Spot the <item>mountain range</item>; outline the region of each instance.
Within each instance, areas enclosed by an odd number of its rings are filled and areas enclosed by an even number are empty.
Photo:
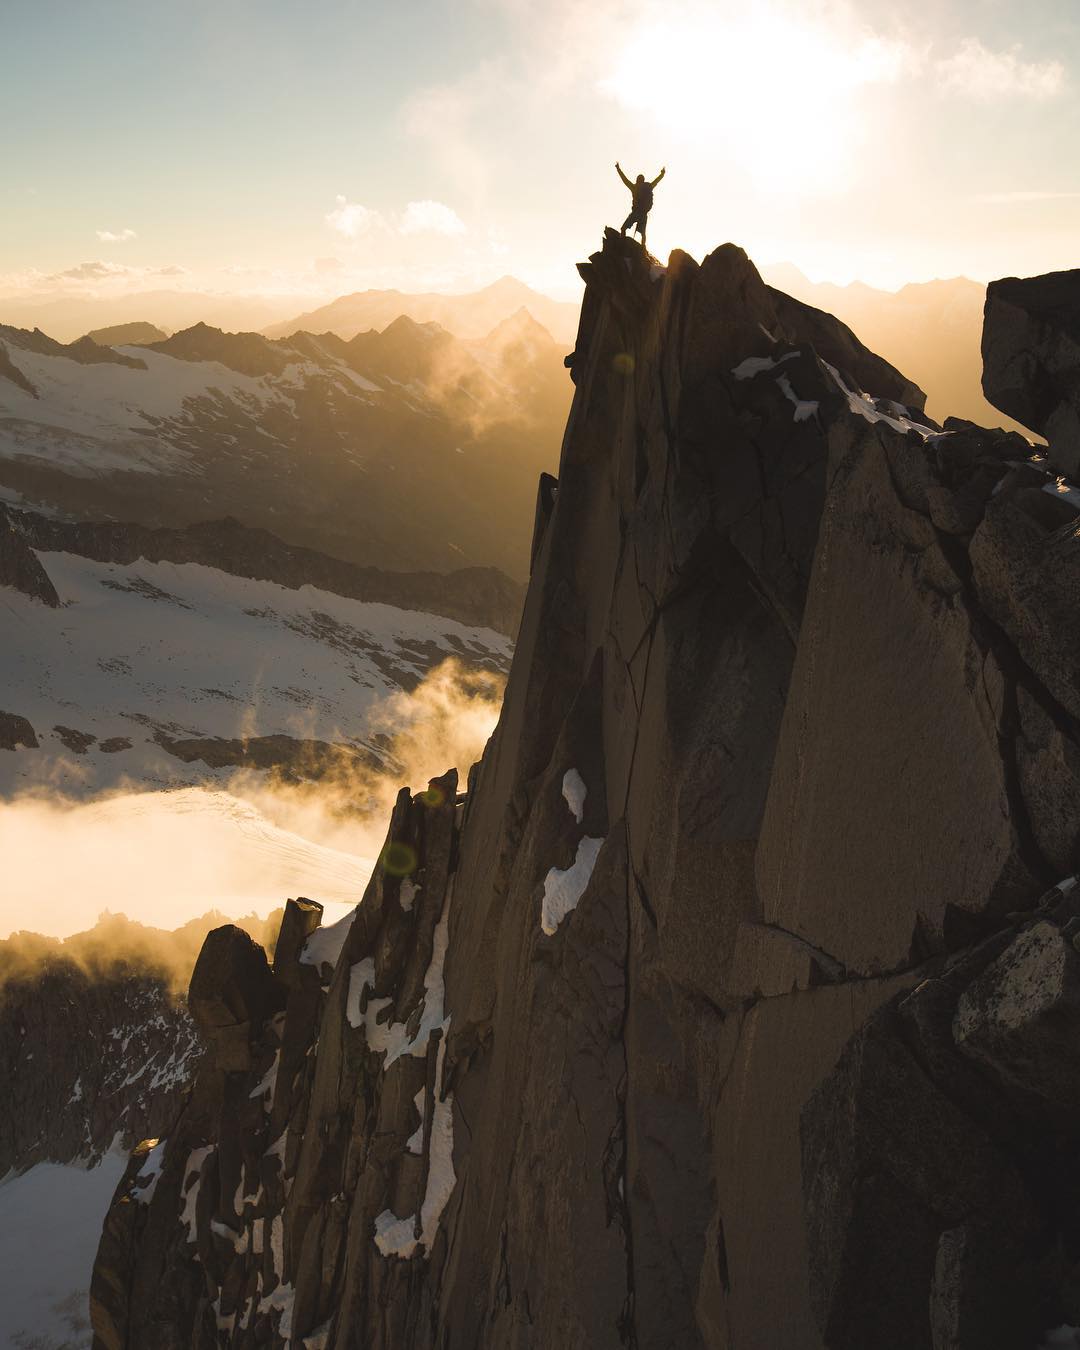
[[[287,296],[265,297],[198,290],[141,290],[112,296],[60,295],[49,298],[21,296],[0,297],[0,321],[14,327],[39,328],[67,343],[92,330],[149,321],[164,330],[177,330],[201,322],[233,331],[261,331],[273,337],[289,336],[298,331],[320,332],[331,331],[348,338],[367,328],[383,328],[404,314],[418,322],[436,321],[459,337],[481,337],[523,306],[563,344],[572,338],[577,322],[578,303],[556,301],[510,276],[475,291],[455,294],[376,290],[353,293],[299,314],[296,301]]]
[[[0,489],[7,497],[79,519],[133,520],[148,526],[181,526],[227,514],[343,560],[393,570],[452,570],[467,565],[494,566],[520,579],[528,573],[527,542],[538,474],[554,463],[570,394],[559,344],[522,309],[478,339],[459,339],[436,325],[399,317],[382,332],[364,331],[347,342],[329,333],[272,340],[256,334],[230,334],[200,324],[148,345],[101,347],[87,337],[66,347],[40,333],[0,326]]]
[[[552,299],[508,275],[484,288],[468,294],[406,293],[396,290],[370,290],[343,296],[321,307],[264,328],[267,337],[288,337],[298,331],[321,333],[329,331],[347,340],[368,329],[383,329],[403,314],[420,323],[434,322],[460,338],[481,338],[514,312],[524,309],[560,343],[571,343],[577,327],[579,304]]]

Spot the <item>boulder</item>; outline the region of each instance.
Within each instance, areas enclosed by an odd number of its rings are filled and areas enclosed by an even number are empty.
[[[825,1345],[835,1350],[1013,1350],[1030,1313],[1030,1301],[1023,1298],[1016,1253],[1037,1229],[1037,1215],[1019,1174],[1006,1155],[931,1082],[905,1044],[892,1005],[873,1018],[850,1041],[838,1063],[802,1109],[801,1132],[812,1302]]]
[[[219,1067],[228,1070],[243,1070],[251,1067],[250,1043],[261,1031],[264,1021],[285,1005],[284,987],[275,978],[268,964],[264,950],[241,928],[229,923],[211,931],[207,936],[191,977],[188,998],[190,1012]]]
[[[1080,955],[1054,922],[1041,921],[1024,932],[961,994],[952,1026],[957,1047],[1007,1087],[1038,1099],[1057,1117],[1074,1118],[1080,1107]]]
[[[1059,473],[1080,478],[1080,269],[1022,279],[1013,277],[991,282],[987,290],[982,342],[984,394],[994,406],[1047,440],[1051,461]]]

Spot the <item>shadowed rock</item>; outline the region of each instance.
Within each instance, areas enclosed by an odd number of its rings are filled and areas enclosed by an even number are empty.
[[[60,601],[54,586],[26,538],[16,516],[12,515],[4,505],[0,503],[0,586],[9,586],[53,608],[59,607]]]
[[[33,728],[27,719],[16,714],[0,712],[0,749],[14,751],[19,745],[33,750],[39,748],[39,743]]]
[[[996,407],[1049,441],[1049,456],[1059,472],[1074,478],[1080,477],[1080,271],[1073,270],[1024,279],[1006,278],[990,283],[987,292],[982,343],[984,395]]]
[[[264,950],[244,930],[232,925],[224,925],[208,934],[192,975],[188,999],[189,1009],[213,1056],[221,1068],[240,1071],[251,1067],[250,1042],[257,1038],[266,1019],[285,1005],[284,991],[271,972]]]

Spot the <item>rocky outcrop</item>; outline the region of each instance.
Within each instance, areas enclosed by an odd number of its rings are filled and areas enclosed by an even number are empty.
[[[802,1145],[814,1304],[828,1346],[1007,1350],[1018,1345],[1039,1346],[1048,1327],[1080,1324],[1077,1259],[1072,1236],[1080,1176],[1075,1163],[1080,1064],[1075,1048],[1080,1027],[1080,959],[1071,939],[1080,928],[1080,908],[1072,880],[1050,890],[1039,906],[947,964],[866,1022],[802,1113]]]
[[[19,715],[0,711],[0,749],[14,751],[20,746],[30,749],[39,749],[39,743],[33,727],[27,719]]]
[[[288,781],[296,782],[316,780],[327,777],[344,777],[383,767],[384,760],[368,750],[312,739],[300,739],[284,734],[235,738],[174,738],[159,730],[154,737],[156,743],[184,763],[202,762],[211,768],[236,767],[271,771]]]
[[[53,608],[59,607],[60,601],[54,586],[28,540],[19,514],[0,504],[0,586],[10,586]]]
[[[112,521],[72,522],[12,508],[5,513],[23,543],[43,551],[71,552],[97,561],[128,564],[141,558],[151,562],[197,563],[243,577],[271,581],[295,590],[306,584],[350,598],[442,615],[467,624],[485,626],[511,636],[517,629],[524,589],[495,568],[467,568],[446,574],[431,572],[397,572],[356,565],[312,550],[290,545],[266,530],[248,527],[232,518],[190,525],[182,529],[156,528]],[[0,564],[3,568],[3,517],[0,513]]]
[[[1076,862],[1080,834],[1075,646],[1068,616],[1073,506],[1022,437],[923,417],[918,391],[827,316],[771,293],[741,250],[727,244],[698,264],[677,251],[664,270],[612,232],[589,262],[558,487],[546,483],[537,504],[532,576],[500,722],[459,803],[451,777],[399,798],[381,860],[355,916],[323,932],[313,905],[289,910],[274,968],[248,977],[284,1002],[260,1024],[235,1011],[227,1048],[209,1054],[183,1118],[153,1163],[136,1156],[108,1217],[93,1286],[96,1344],[471,1350],[501,1347],[952,1347],[1026,1345],[1071,1315],[1074,965],[1068,885],[1049,890]]]
[[[117,1142],[131,1148],[143,1138],[168,1133],[179,1113],[199,1061],[201,1047],[195,1027],[182,1003],[170,992],[167,979],[129,967],[104,973],[87,970],[72,960],[53,957],[0,982],[0,1069],[6,1097],[0,1115],[0,1177],[44,1161],[64,1163],[98,1158]]]
[[[987,292],[982,348],[984,364],[983,389],[992,404],[1049,441],[1049,457],[1059,473],[1075,478],[1080,476],[1080,271],[1065,271],[1027,279],[1007,278],[990,283]]]

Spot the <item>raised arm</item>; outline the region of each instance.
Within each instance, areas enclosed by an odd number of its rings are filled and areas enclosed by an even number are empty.
[[[654,187],[662,180],[666,172],[666,165],[660,172],[658,176],[652,181],[651,186]]]
[[[616,162],[616,168],[620,178],[626,187],[632,190],[632,185],[630,181],[622,170],[618,162]]]

